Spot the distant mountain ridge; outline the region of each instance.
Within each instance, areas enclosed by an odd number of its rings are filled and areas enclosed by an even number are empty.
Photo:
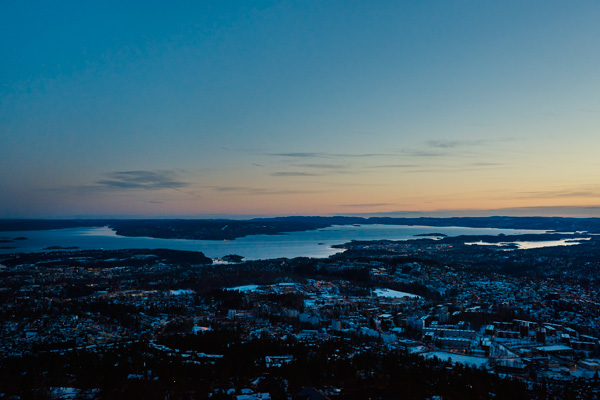
[[[290,216],[286,217],[260,218],[245,220],[215,219],[82,219],[64,220],[38,219],[10,219],[0,220],[0,232],[95,227],[109,226],[122,236],[208,240],[231,240],[245,236],[262,234],[271,235],[320,229],[336,225],[352,225],[356,224],[367,225],[377,224],[388,225],[412,225],[438,227],[447,227],[451,226],[477,228],[523,229],[558,231],[564,232],[585,231],[592,233],[600,233],[600,218],[540,217],[508,217],[504,216],[486,217],[450,217],[446,218],[428,217],[405,218],[383,217],[360,217],[338,216],[329,217],[317,216]]]

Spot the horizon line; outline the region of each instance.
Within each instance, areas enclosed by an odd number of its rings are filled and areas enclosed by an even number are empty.
[[[364,218],[377,217],[404,218],[465,218],[488,217],[543,217],[566,218],[600,218],[600,206],[543,206],[539,207],[519,207],[492,209],[464,209],[460,210],[448,209],[427,211],[405,210],[376,212],[346,213],[300,214],[296,213],[284,214],[226,214],[222,213],[214,214],[162,215],[89,215],[36,216],[0,217],[0,220],[83,220],[106,219],[158,219],[218,219],[241,220],[264,218],[299,217],[360,217]]]

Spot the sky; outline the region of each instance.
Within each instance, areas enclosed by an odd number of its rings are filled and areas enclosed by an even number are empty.
[[[28,1],[2,2],[0,15],[0,218],[133,217],[188,217],[278,215],[345,215],[413,212],[426,214],[484,212],[511,214],[600,216],[600,23],[599,1],[356,1],[352,0],[278,1]]]

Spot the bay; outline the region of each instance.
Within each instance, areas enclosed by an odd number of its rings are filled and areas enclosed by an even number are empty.
[[[436,232],[450,236],[469,235],[496,235],[541,234],[547,231],[486,228],[442,227],[391,225],[344,225],[315,230],[289,233],[278,235],[254,235],[228,241],[173,239],[161,239],[145,237],[127,237],[118,235],[109,227],[61,229],[57,230],[35,231],[1,232],[3,237],[24,237],[28,239],[2,244],[6,247],[18,247],[14,249],[0,249],[0,254],[49,251],[49,247],[75,247],[80,250],[102,249],[106,250],[146,248],[150,249],[163,248],[177,250],[201,251],[207,256],[214,259],[230,254],[238,254],[250,260],[262,259],[303,257],[324,258],[344,250],[331,248],[332,245],[342,244],[355,240],[406,240],[423,238],[414,236]]]

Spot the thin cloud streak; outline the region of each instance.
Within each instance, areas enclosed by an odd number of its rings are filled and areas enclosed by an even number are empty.
[[[370,153],[339,153],[311,151],[305,152],[288,152],[266,153],[267,156],[276,157],[306,159],[375,159],[382,158],[399,157],[407,159],[434,159],[449,158],[458,159],[472,159],[479,155],[465,150],[468,148],[493,145],[490,140],[428,140],[423,145],[416,148],[406,148],[387,153],[376,152]],[[330,163],[305,163],[296,165],[304,167],[322,169],[340,169],[348,167]],[[364,166],[367,168],[422,168],[426,166],[410,163],[401,163],[397,164],[384,164],[377,166]],[[479,167],[498,166],[502,164],[494,163],[483,162],[479,163],[471,163],[467,166]]]
[[[481,170],[483,168],[487,168],[500,167],[506,165],[501,163],[475,162],[477,163],[472,163],[452,165],[441,165],[419,164],[387,164],[368,166],[365,168],[370,169],[401,169],[403,173],[424,173],[428,172],[435,173],[443,173],[464,172]]]
[[[306,168],[325,169],[342,169],[347,167],[341,165],[335,164],[314,164],[306,163],[304,164],[298,164],[295,166],[300,167]]]
[[[271,174],[271,176],[282,177],[308,177],[321,176],[321,174],[312,173],[300,172],[275,172]]]
[[[469,147],[482,145],[487,143],[483,140],[431,140],[426,142],[429,147],[443,149],[452,149],[462,147]]]
[[[141,193],[147,192],[151,193],[163,190],[172,190],[187,196],[197,199],[203,199],[200,195],[193,191],[189,182],[182,181],[178,176],[185,171],[179,170],[156,170],[150,171],[136,170],[134,171],[118,171],[103,174],[109,179],[102,179],[88,185],[69,186],[57,187],[45,189],[45,191],[63,195],[87,197],[93,195],[95,196],[104,193],[124,193],[133,194],[134,192]],[[163,204],[163,201],[155,200],[147,200],[146,203],[151,204]]]
[[[108,179],[104,179],[94,182],[101,187],[121,189],[136,189],[147,190],[170,189],[178,189],[188,187],[189,183],[176,179],[177,173],[167,170],[162,170],[148,171],[139,170],[135,171],[119,171],[106,174]]]
[[[541,191],[525,192],[521,192],[522,196],[521,198],[537,198],[541,199],[562,198],[569,198],[573,197],[578,198],[594,198],[600,200],[600,190],[596,189],[590,190],[574,190],[552,191]]]
[[[232,186],[213,186],[212,189],[219,192],[224,193],[238,194],[247,195],[282,195],[301,194],[320,193],[320,191],[302,191],[298,190],[276,189],[270,189],[254,187]]]
[[[366,168],[373,169],[388,169],[388,168],[392,169],[396,168],[400,169],[415,168],[423,167],[421,165],[413,164],[385,164],[381,165],[377,165],[369,166]]]
[[[598,217],[600,214],[600,206],[591,205],[593,206],[543,206],[521,207],[490,209],[441,209],[429,211],[398,211],[380,212],[358,213],[352,215],[367,217],[371,216],[382,217],[479,217],[502,216],[532,216],[575,217]]]
[[[333,153],[311,152],[286,152],[282,153],[269,153],[265,155],[278,157],[301,158],[357,158],[380,157],[391,157],[395,154],[387,153],[346,153],[348,154],[340,153]]]

